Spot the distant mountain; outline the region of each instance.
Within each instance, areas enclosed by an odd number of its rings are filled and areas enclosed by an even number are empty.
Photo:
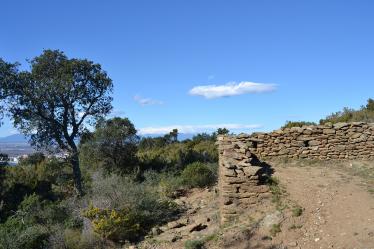
[[[4,137],[0,137],[0,143],[27,143],[28,141],[26,137],[24,135],[20,134],[16,134],[12,135]]]
[[[20,134],[15,134],[13,135],[12,135],[4,137],[0,137],[0,143],[28,143],[28,140],[24,135]],[[193,136],[197,134],[179,133],[178,136],[178,140],[182,141],[183,140],[188,139],[192,139]],[[150,137],[156,137],[165,135],[163,134],[159,134],[161,135],[157,135],[147,136]],[[145,137],[147,137],[146,135]],[[77,141],[78,143],[78,140]]]
[[[181,141],[188,139],[192,139],[196,134],[184,133],[178,133],[178,140]],[[149,137],[153,138],[158,137],[162,137],[166,134],[151,134],[149,135],[140,136],[140,138],[141,138],[145,137],[143,138]]]
[[[181,133],[179,133],[178,136],[178,140],[183,141],[181,140],[192,139],[193,137],[193,136],[197,135],[195,134]]]

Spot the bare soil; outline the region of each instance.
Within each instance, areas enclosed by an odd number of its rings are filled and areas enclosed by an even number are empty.
[[[344,165],[330,165],[320,166],[315,165],[308,167],[277,167],[275,175],[285,187],[288,194],[287,198],[294,201],[303,208],[303,212],[298,221],[290,219],[284,221],[282,232],[278,234],[275,240],[282,242],[283,245],[296,245],[300,248],[310,249],[319,248],[366,248],[370,249],[374,248],[374,198],[371,192],[371,183],[369,178],[362,178],[355,175],[354,171]],[[374,169],[367,168],[367,174],[372,173]],[[291,229],[292,225],[299,226],[301,229]]]

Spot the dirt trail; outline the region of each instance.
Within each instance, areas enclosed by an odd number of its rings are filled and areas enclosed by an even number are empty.
[[[277,236],[276,240],[289,247],[308,249],[323,248],[370,249],[374,249],[374,196],[370,194],[362,178],[350,175],[349,172],[330,167],[275,167],[276,173],[273,175],[278,178],[286,190],[289,195],[287,198],[296,202],[304,209],[303,213],[295,225],[302,228],[296,229],[286,229],[286,223],[290,226],[293,221],[290,219],[283,222],[283,228],[281,233]]]

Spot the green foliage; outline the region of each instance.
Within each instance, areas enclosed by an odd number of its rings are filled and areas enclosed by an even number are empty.
[[[370,99],[367,100],[367,104],[359,109],[357,110],[350,108],[345,107],[342,111],[340,111],[333,113],[329,115],[324,119],[320,119],[320,124],[332,123],[345,122],[374,122],[374,100],[370,98]]]
[[[366,109],[367,110],[371,112],[374,112],[374,100],[370,98],[369,98],[365,107]]]
[[[108,241],[99,237],[99,236],[94,233],[86,233],[82,234],[81,230],[73,229],[65,229],[61,235],[60,241],[54,241],[51,244],[51,248],[56,249],[64,248],[69,249],[116,249],[119,248]]]
[[[281,232],[281,225],[279,224],[273,224],[270,230],[270,233],[272,237],[274,237],[279,233]]]
[[[70,197],[74,192],[72,179],[72,170],[70,164],[54,159],[49,159],[35,165],[27,165],[22,163],[16,167],[6,167],[0,177],[4,178],[0,183],[0,203],[4,203],[0,207],[0,222],[5,220],[13,212],[27,195],[31,195],[35,193],[43,199],[50,200],[55,200]]]
[[[268,177],[267,180],[267,184],[270,188],[270,192],[272,193],[272,202],[275,203],[277,209],[279,210],[283,210],[285,207],[285,206],[282,200],[282,196],[283,196],[285,192],[284,189],[281,188],[278,178],[274,177]]]
[[[184,170],[180,172],[166,172],[158,173],[154,171],[146,171],[144,174],[148,182],[150,178],[153,186],[158,189],[159,194],[163,197],[171,198],[175,198],[181,195],[184,195],[188,189],[196,187],[206,187],[215,184],[217,177],[217,170],[218,165],[215,163],[210,163],[206,164],[204,163],[196,162],[186,166]]]
[[[56,50],[44,50],[42,54],[30,60],[30,71],[19,71],[19,64],[9,64],[0,59],[0,78],[1,82],[0,89],[0,106],[10,115],[14,125],[24,134],[30,136],[31,144],[39,148],[68,151],[73,169],[75,186],[79,195],[83,194],[77,147],[75,141],[83,132],[87,123],[93,122],[109,113],[112,108],[110,94],[113,87],[112,81],[102,69],[100,65],[84,59],[69,59],[63,52]]]
[[[174,172],[182,170],[186,165],[197,161],[201,162],[210,163],[218,162],[218,153],[215,141],[212,137],[201,134],[194,137],[193,140],[188,140],[181,142],[177,142],[160,146],[148,147],[139,147],[138,156],[140,164],[142,170],[146,170],[151,169],[159,171],[163,170],[174,171]],[[155,139],[159,138],[147,138],[147,140]]]
[[[44,154],[40,152],[36,152],[36,153],[31,154],[26,157],[27,158],[22,158],[19,163],[19,165],[36,165],[42,163],[46,158]]]
[[[138,155],[141,167],[144,170],[150,169],[162,171],[160,170],[177,170],[182,168],[184,164],[188,161],[192,154],[192,150],[186,147],[181,143],[176,143],[168,145],[161,147],[156,147],[151,149],[139,150]]]
[[[204,241],[200,240],[187,240],[185,243],[185,249],[204,249]]]
[[[159,192],[163,197],[174,198],[178,197],[178,191],[183,191],[185,187],[182,178],[175,174],[169,173],[170,174],[166,173],[160,176],[160,179],[158,187],[159,188]]]
[[[80,147],[81,154],[80,158],[82,163],[85,168],[103,169],[106,173],[115,172],[122,174],[125,173],[129,173],[133,171],[137,168],[138,163],[136,155],[137,151],[137,146],[139,138],[136,134],[136,129],[129,119],[116,117],[112,119],[99,121],[96,126],[96,130],[91,134],[91,138],[84,142]]]
[[[194,187],[200,187],[210,186],[216,183],[217,177],[216,171],[213,168],[213,166],[210,167],[206,164],[204,164],[199,162],[195,162],[186,166],[186,167],[182,172],[180,177],[181,177],[182,184],[186,186],[191,188]]]
[[[92,205],[87,211],[92,212],[97,216],[85,212],[85,216],[91,219],[94,227],[97,227],[96,232],[102,236],[118,242],[125,240],[135,240],[146,233],[153,227],[164,223],[175,217],[179,212],[179,208],[174,202],[162,197],[158,191],[157,186],[158,180],[152,179],[146,179],[141,183],[134,181],[131,177],[114,175],[104,176],[101,173],[94,176],[95,180],[92,184],[92,191],[87,198],[91,201]],[[111,218],[112,211],[116,218]]]
[[[114,210],[106,209],[100,209],[96,207],[91,206],[86,210],[84,212],[84,216],[90,219],[92,223],[94,231],[103,237],[110,240],[119,242],[130,241],[134,241],[140,237],[144,233],[143,228],[141,224],[145,218],[141,215],[129,209]]]
[[[153,137],[155,138],[149,137],[144,137],[140,140],[139,145],[139,149],[141,150],[145,150],[154,148],[158,148],[162,147],[178,142],[178,131],[177,129],[173,129],[172,131],[165,135],[160,137]]]
[[[216,133],[218,134],[216,135],[224,135],[229,134],[229,130],[225,128],[218,128]]]
[[[297,206],[292,209],[292,214],[294,217],[298,217],[302,215],[303,211],[303,208],[299,206]]]
[[[9,157],[7,154],[0,153],[0,167],[5,166],[7,166],[8,165]]]
[[[46,227],[38,225],[34,225],[26,227],[20,225],[21,220],[11,220],[5,224],[0,226],[0,249],[17,249],[21,248],[26,249],[42,249],[47,248],[49,233]]]
[[[210,140],[203,140],[196,143],[195,144],[194,139],[191,143],[192,150],[194,151],[194,160],[190,160],[193,161],[198,161],[208,163],[213,163],[218,162],[218,154],[217,147],[215,144],[215,139],[214,141]]]
[[[211,141],[215,142],[215,141],[217,137],[216,138],[216,133],[211,134],[205,133],[200,133],[195,135],[194,135],[192,139],[193,142],[195,143],[199,143],[203,141]]]
[[[298,229],[302,228],[302,225],[298,225],[294,224],[292,225],[287,229],[291,230]]]
[[[23,248],[27,249],[42,248],[49,248],[48,245],[49,238],[54,231],[54,227],[55,225],[63,222],[70,217],[68,210],[63,205],[46,200],[44,200],[39,196],[33,193],[32,195],[26,196],[19,206],[17,212],[8,218],[5,223],[0,224],[0,248]]]
[[[282,127],[282,128],[286,128],[299,127],[306,126],[317,125],[317,124],[313,122],[299,121],[286,121],[285,125],[283,126]]]
[[[185,193],[188,188],[210,186],[216,182],[218,153],[215,144],[216,135],[199,134],[191,140],[178,141],[178,131],[174,130],[162,137],[143,140],[143,147],[139,145],[134,126],[128,119],[116,118],[108,120],[99,120],[94,132],[84,131],[79,149],[85,183],[87,195],[80,199],[72,198],[74,192],[73,171],[72,164],[60,159],[46,158],[40,153],[32,155],[21,161],[17,167],[0,167],[0,248],[111,248],[128,241],[137,241],[148,233],[153,227],[162,225],[176,218],[180,213],[180,207],[170,199]],[[90,219],[95,233],[83,231],[82,216]],[[27,238],[28,244],[23,243],[16,238]],[[134,172],[139,166],[142,171]],[[93,203],[87,209],[86,203]]]

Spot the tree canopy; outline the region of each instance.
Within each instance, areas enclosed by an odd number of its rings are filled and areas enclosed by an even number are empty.
[[[9,156],[6,154],[0,153],[0,166],[5,166],[7,165],[9,160]]]
[[[117,117],[107,120],[101,120],[96,124],[96,129],[82,144],[81,148],[83,161],[86,161],[93,165],[97,165],[102,168],[107,172],[114,172],[125,173],[132,172],[137,165],[137,160],[136,155],[139,138],[136,134],[137,132],[132,122],[127,118],[122,118]]]
[[[30,71],[20,71],[18,63],[10,63],[0,60],[0,110],[5,111],[13,121],[15,127],[19,129],[23,134],[30,136],[31,144],[38,148],[46,148],[51,150],[67,152],[70,156],[73,167],[76,188],[78,192],[82,192],[80,171],[78,157],[78,151],[75,140],[80,137],[87,125],[104,116],[110,112],[112,108],[110,94],[113,88],[112,81],[102,69],[100,65],[85,59],[70,59],[62,52],[58,50],[44,50],[43,53],[30,61]]]

